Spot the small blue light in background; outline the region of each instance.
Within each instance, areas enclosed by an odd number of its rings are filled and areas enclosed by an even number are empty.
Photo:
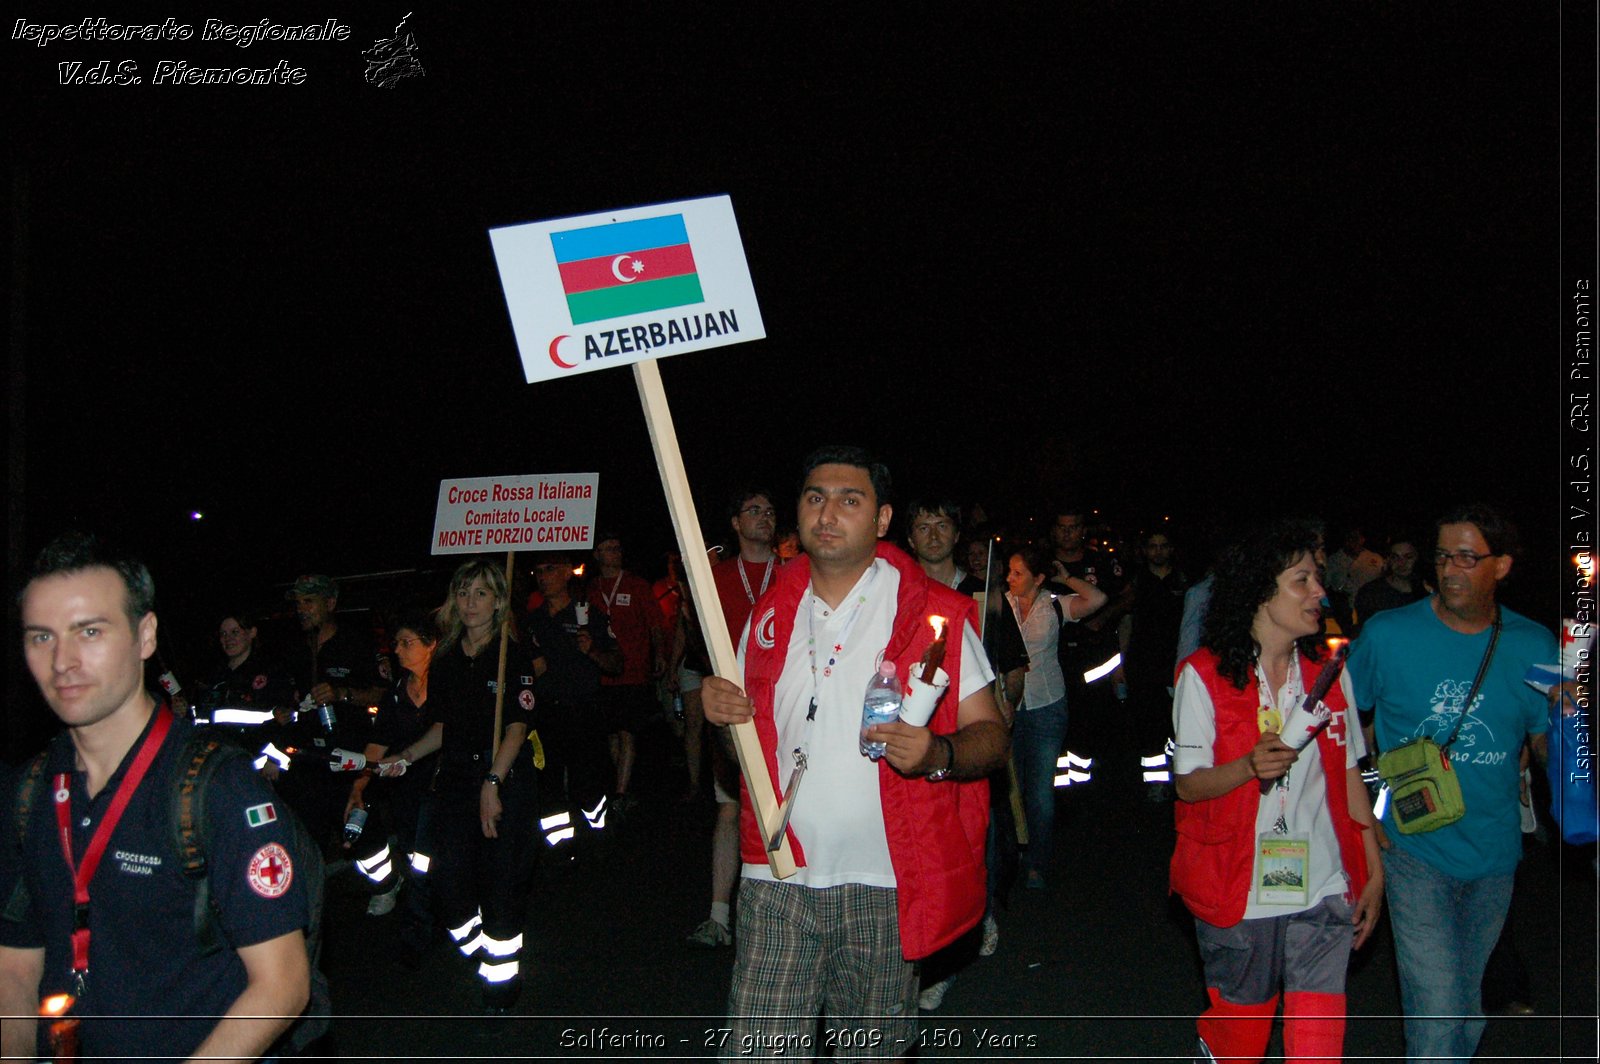
[[[190,513],[190,519],[193,521],[199,521],[203,519],[204,515],[201,511],[196,510]]]

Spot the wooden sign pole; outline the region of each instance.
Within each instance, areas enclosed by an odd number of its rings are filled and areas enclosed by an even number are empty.
[[[715,586],[657,362],[649,360],[635,363],[633,369],[658,466],[693,599],[716,675],[727,678],[738,677],[736,654]],[[734,745],[742,773],[765,838],[778,828],[779,806],[774,785],[753,722],[732,726]],[[790,845],[785,837],[778,849],[767,854],[773,875],[780,879],[792,876],[796,868]]]
[[[515,551],[507,551],[505,575],[507,601],[504,605],[505,615],[502,620],[499,642],[499,650],[495,701],[494,724],[491,758],[491,767],[485,771],[492,771],[492,764],[498,753],[503,723],[503,708],[510,627],[508,622],[512,604],[510,599],[513,584]]]

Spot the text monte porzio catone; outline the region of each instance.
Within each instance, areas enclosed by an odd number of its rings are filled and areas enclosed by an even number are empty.
[[[598,473],[566,473],[445,480],[440,483],[431,548],[431,554],[473,553],[494,550],[586,549],[592,546],[598,490]]]

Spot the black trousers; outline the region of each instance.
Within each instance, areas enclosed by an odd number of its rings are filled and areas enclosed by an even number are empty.
[[[483,773],[442,770],[421,820],[425,837],[419,843],[432,860],[429,874],[441,921],[464,954],[473,955],[469,947],[476,939],[476,932],[456,935],[480,916],[482,933],[490,939],[489,955],[498,964],[521,956],[494,951],[493,944],[510,942],[522,934],[527,921],[537,813],[537,781],[531,758],[524,749],[507,780],[499,787],[503,811],[496,838],[486,838],[479,815]]]

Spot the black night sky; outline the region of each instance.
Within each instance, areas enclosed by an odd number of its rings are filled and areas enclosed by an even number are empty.
[[[1531,548],[1523,594],[1554,594],[1557,540],[1561,142],[1558,7],[1508,4],[804,6],[599,3],[416,9],[410,20],[425,73],[383,90],[364,81],[361,53],[408,9],[119,7],[118,18],[344,20],[349,42],[7,44],[12,160],[12,562],[70,525],[114,530],[150,557],[173,626],[210,633],[220,599],[266,594],[302,570],[353,573],[426,566],[440,478],[599,470],[601,523],[632,538],[637,567],[656,574],[671,533],[631,374],[622,369],[525,386],[486,233],[492,226],[712,194],[732,195],[769,338],[661,363],[704,526],[717,533],[723,493],[748,478],[790,489],[799,457],[822,441],[857,441],[886,455],[904,497],[940,488],[1015,521],[1066,491],[1089,499],[1124,533],[1169,513],[1179,531],[1209,516],[1308,510],[1384,530],[1418,525],[1462,495],[1502,501],[1523,525]],[[157,86],[148,82],[157,61],[305,68],[301,86]],[[147,82],[123,87],[57,85],[57,62],[135,59]],[[63,23],[100,13],[57,4],[16,16]]]

